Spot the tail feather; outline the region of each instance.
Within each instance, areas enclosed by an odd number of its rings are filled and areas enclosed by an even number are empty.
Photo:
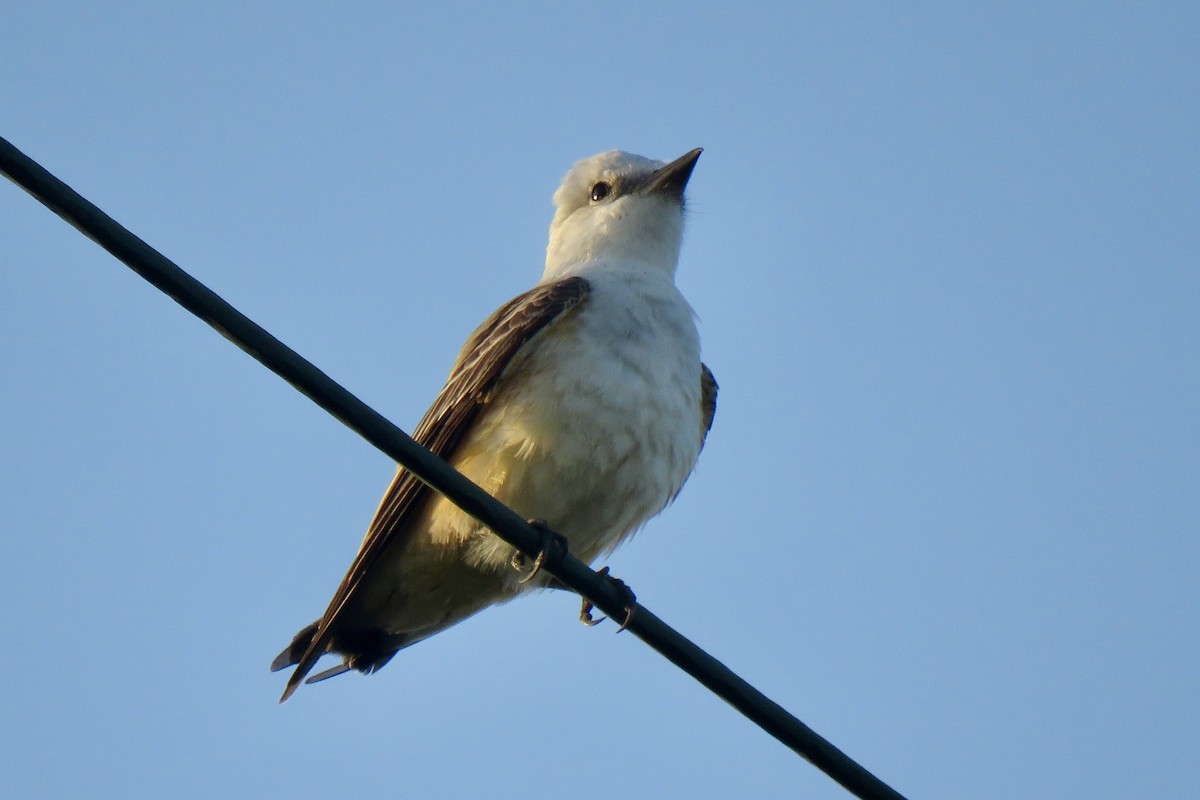
[[[289,644],[272,662],[271,671],[280,671],[296,664],[296,668],[289,679],[279,702],[284,703],[295,691],[323,653],[314,652],[312,645],[319,629],[319,622],[315,622],[300,631]]]
[[[325,670],[315,675],[309,677],[303,682],[306,684],[314,684],[332,678],[350,671],[353,669],[348,663],[343,663],[334,667]]]
[[[283,703],[294,693],[306,676],[312,669],[322,654],[314,651],[310,648],[301,649],[301,655],[295,669],[289,679],[279,702]]]
[[[379,630],[360,631],[349,635],[343,634],[337,639],[335,647],[328,645],[319,652],[313,648],[319,629],[319,622],[312,624],[301,630],[271,664],[272,672],[296,666],[279,701],[285,702],[302,683],[315,683],[355,669],[367,675],[384,666],[398,650],[423,638],[407,634],[389,634]],[[304,680],[323,654],[330,651],[341,654],[343,658],[343,663]]]
[[[318,623],[314,622],[297,633],[289,645],[271,662],[270,671],[276,672],[299,663],[301,658],[310,645],[318,627]]]

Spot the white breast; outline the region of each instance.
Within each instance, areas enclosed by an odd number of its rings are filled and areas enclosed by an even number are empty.
[[[699,453],[701,420],[699,341],[691,308],[671,282],[660,275],[606,268],[583,273],[592,288],[584,305],[531,341],[502,377],[499,387],[452,461],[457,468],[523,516],[543,519],[569,539],[572,553],[587,562],[609,552],[673,500],[693,468]],[[506,569],[513,550],[443,499],[433,513],[433,538],[446,543],[468,540],[466,561],[487,569]]]

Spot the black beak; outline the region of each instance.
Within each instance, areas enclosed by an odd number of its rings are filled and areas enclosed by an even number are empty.
[[[647,194],[656,193],[662,193],[677,200],[682,201],[684,191],[697,161],[702,152],[702,148],[696,148],[651,174],[642,188],[642,192]]]

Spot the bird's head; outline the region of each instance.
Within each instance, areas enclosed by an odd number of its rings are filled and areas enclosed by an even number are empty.
[[[660,270],[672,278],[677,265],[683,229],[684,190],[702,150],[698,148],[669,163],[615,150],[599,154],[577,162],[567,174],[554,196],[556,211],[550,230],[545,279],[561,277],[580,265],[601,259],[644,263],[649,270]]]

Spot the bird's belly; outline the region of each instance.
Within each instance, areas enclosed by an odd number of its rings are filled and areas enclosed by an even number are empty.
[[[649,390],[616,392],[564,391],[534,382],[486,410],[451,461],[461,472],[525,518],[543,520],[568,539],[570,552],[587,563],[608,553],[671,501],[689,474],[699,453],[699,403],[676,393]],[[544,578],[523,587],[517,583],[521,576],[511,565],[514,548],[441,496],[430,498],[413,524],[417,532],[391,562],[380,566],[362,600],[385,630],[412,634],[415,641],[452,625],[489,605],[512,598],[525,588],[544,584]]]
[[[557,354],[555,371],[509,376],[452,460],[457,468],[523,517],[546,520],[553,529],[567,537],[572,553],[588,562],[611,551],[674,498],[693,467],[700,448],[699,364],[692,367],[655,364],[649,356],[638,361],[605,352],[581,353],[573,364],[570,351]],[[480,569],[507,571],[514,550],[446,501],[439,498],[432,531],[434,540],[466,542],[464,560]]]
[[[541,519],[567,538],[571,552],[586,563],[608,553],[673,500],[693,468],[701,446],[701,415],[699,345],[689,308],[683,302],[641,303],[594,287],[587,309],[555,324],[553,334],[532,340],[498,382],[449,460],[462,473],[526,519]],[[380,568],[364,594],[372,616],[391,632],[413,632],[416,640],[454,624],[490,604],[507,600],[529,586],[544,585],[544,578],[520,587],[520,574],[510,567],[514,549],[444,497],[432,496],[424,502],[401,549]]]

